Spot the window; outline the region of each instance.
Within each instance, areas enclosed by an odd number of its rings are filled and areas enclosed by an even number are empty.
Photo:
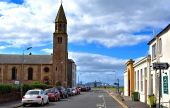
[[[153,75],[151,75],[151,83],[150,88],[151,86],[150,93],[151,94],[153,94]]]
[[[145,72],[145,77],[147,77],[147,68],[145,66],[144,71],[145,71],[144,74]]]
[[[143,70],[141,68],[141,73],[140,77],[141,79],[140,78],[141,82],[141,91],[143,91]]]
[[[10,79],[14,80],[18,79],[16,77],[17,71],[16,67],[13,67],[12,70],[12,78]]]
[[[58,37],[58,43],[61,44],[62,42],[62,37]]]
[[[156,57],[156,45],[155,43],[152,47],[152,59],[155,59]]]
[[[137,90],[139,90],[139,69],[137,72]]]
[[[162,41],[160,37],[159,42],[159,54],[162,54]]]
[[[135,72],[135,76],[134,74],[135,78],[134,84],[135,82],[134,86],[135,84],[135,89],[137,89],[137,87],[136,83],[137,85],[136,80],[137,80],[136,71]]]
[[[58,31],[61,31],[62,29],[62,24],[59,24],[58,27]]]
[[[62,29],[65,33],[66,29],[66,24],[62,24],[63,29]]]
[[[44,72],[49,72],[49,68],[47,67],[45,67],[44,70]]]
[[[33,80],[33,68],[28,68],[28,80]]]

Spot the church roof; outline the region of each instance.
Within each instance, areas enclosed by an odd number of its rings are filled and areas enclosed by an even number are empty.
[[[24,65],[25,64],[52,64],[52,55],[24,55],[24,58],[23,57],[23,55],[19,55],[5,54],[0,54],[0,63],[3,64],[22,64],[24,59]]]
[[[56,17],[55,22],[58,22],[67,23],[67,21],[64,10],[62,4],[61,4],[58,12]]]

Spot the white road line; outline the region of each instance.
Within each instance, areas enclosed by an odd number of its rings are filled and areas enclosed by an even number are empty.
[[[103,95],[103,102],[105,103],[103,103],[105,107],[106,108],[107,108],[106,105],[105,99]]]

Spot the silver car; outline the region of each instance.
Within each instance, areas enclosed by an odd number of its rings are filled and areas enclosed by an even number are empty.
[[[42,107],[44,104],[48,104],[49,102],[47,93],[40,89],[34,89],[32,90],[28,90],[24,96],[23,95],[22,102],[23,106],[27,106],[25,105],[30,104],[36,103],[41,105]]]

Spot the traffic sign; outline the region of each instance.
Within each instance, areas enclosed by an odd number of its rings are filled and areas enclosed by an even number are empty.
[[[163,76],[163,83],[164,93],[167,94],[168,94],[168,76]]]
[[[114,85],[118,85],[118,83],[114,83]]]
[[[153,63],[153,68],[154,70],[161,69],[168,69],[169,68],[169,64],[167,63]]]

